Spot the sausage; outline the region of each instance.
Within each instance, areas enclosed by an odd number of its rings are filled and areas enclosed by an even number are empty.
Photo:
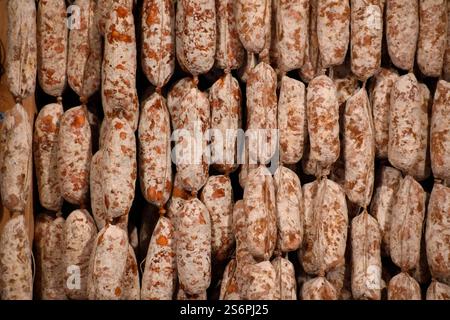
[[[272,265],[275,270],[276,276],[275,285],[276,283],[276,297],[280,300],[297,300],[297,287],[295,275],[294,265],[287,259],[279,256],[271,261]]]
[[[388,156],[389,130],[389,116],[390,104],[391,90],[394,84],[398,79],[398,73],[393,69],[381,68],[374,78],[374,84],[370,92],[370,100],[372,108],[372,112],[375,138],[376,156],[385,160]]]
[[[223,173],[228,173],[237,169],[237,130],[242,126],[241,119],[241,101],[242,103],[241,91],[238,82],[229,72],[216,81],[209,90],[209,100],[211,111],[211,127],[210,131],[211,147],[211,160],[214,168]]]
[[[425,238],[427,258],[428,264],[432,275],[434,279],[450,284],[450,260],[449,255],[450,249],[448,245],[449,232],[450,228],[450,221],[447,217],[450,209],[450,188],[442,184],[435,183],[429,200],[426,224]]]
[[[316,164],[320,171],[324,170],[325,175],[330,167],[338,158],[340,153],[339,130],[339,107],[337,99],[336,88],[333,82],[329,77],[323,75],[313,79],[309,84],[307,91],[307,118],[310,147],[310,152],[309,156]]]
[[[267,47],[270,36],[271,28],[271,8],[272,0],[237,0],[235,3],[235,13],[236,25],[240,40],[247,52],[259,54],[265,47]]]
[[[0,238],[0,300],[32,300],[33,292],[33,284],[31,252],[24,215],[20,214],[13,216],[4,226]]]
[[[301,161],[302,167],[303,172],[308,175],[312,175],[315,176],[317,172],[317,168],[316,161],[312,160],[310,156],[311,149],[310,146],[309,138],[310,137],[306,136],[304,151]]]
[[[156,87],[163,87],[168,81],[174,72],[175,66],[175,15],[174,2],[170,0],[145,0],[142,7],[141,28],[141,58],[142,68],[148,80]]]
[[[366,207],[369,205],[372,195],[374,180],[374,165],[375,155],[374,132],[368,97],[365,88],[362,88],[346,101],[344,119],[343,155],[345,164],[345,189],[348,199],[362,207]]]
[[[109,221],[115,218],[128,215],[130,209],[134,198],[135,190],[135,184],[137,172],[136,155],[136,145],[135,136],[133,131],[126,120],[117,118],[112,120],[102,153],[102,190],[107,217]]]
[[[324,68],[342,64],[345,58],[350,38],[350,9],[349,0],[318,0],[317,5],[317,33],[321,63]]]
[[[320,61],[319,47],[317,35],[317,18],[318,0],[309,0],[309,19],[307,27],[307,38],[305,44],[305,51],[304,62],[303,66],[299,70],[299,75],[302,80],[307,83],[313,79],[317,74],[320,68]]]
[[[61,96],[65,88],[66,84],[67,55],[68,37],[68,29],[66,25],[67,12],[66,11],[66,5],[64,0],[52,0],[48,1],[39,1],[37,11],[37,41],[38,77],[39,83],[44,92],[50,95],[57,97]]]
[[[274,183],[271,174],[265,166],[261,165],[257,168],[250,172],[245,186],[243,198],[244,204],[244,209],[246,217],[246,228],[247,232],[246,241],[246,246],[255,259],[269,260],[275,248],[277,236],[276,221],[275,194]]]
[[[88,211],[83,209],[77,210],[70,213],[66,220],[64,228],[64,234],[65,244],[63,261],[65,273],[64,281],[65,285],[64,289],[66,294],[69,299],[84,300],[88,298],[87,292],[89,268],[89,261],[95,242],[95,238],[97,235],[97,229],[94,221]]]
[[[64,289],[64,283],[65,273],[63,260],[64,256],[64,228],[65,220],[59,213],[55,215],[42,213],[38,215],[36,220],[34,237],[36,254],[36,270],[39,270],[38,282],[35,291],[38,297],[43,300],[66,300],[66,295]]]
[[[303,238],[303,225],[304,207],[302,191],[299,179],[295,172],[285,167],[279,166],[274,175],[274,182],[276,198],[276,211],[278,234],[278,246],[282,252],[285,252],[297,250],[301,245]]]
[[[183,13],[181,25],[176,26],[181,27],[183,31],[180,30],[180,40],[179,45],[181,46],[180,51],[182,51],[182,63],[189,73],[193,75],[197,75],[206,73],[213,67],[216,50],[216,21],[215,0],[182,0],[177,2],[177,11],[180,7]]]
[[[210,119],[210,105],[206,94],[195,87],[191,89],[181,102],[180,109],[180,120],[182,130],[174,131],[174,137],[176,144],[174,149],[177,173],[180,180],[180,187],[195,194],[205,184],[208,177],[208,165],[205,153],[206,147],[206,139],[204,139],[206,131],[209,127]]]
[[[419,2],[419,18],[420,22],[417,49],[417,63],[422,73],[427,76],[432,77],[437,77],[441,75],[446,47],[447,39],[447,0],[423,0]]]
[[[209,287],[211,279],[211,223],[208,210],[199,200],[195,198],[184,202],[177,225],[176,248],[176,257],[178,273],[178,277],[184,291],[189,294],[201,294]]]
[[[301,295],[303,300],[338,300],[338,295],[335,289],[331,283],[327,279],[323,277],[316,277],[304,283],[301,291]]]
[[[243,300],[249,299],[249,287],[251,283],[251,273],[253,264],[254,265],[258,263],[253,257],[247,248],[246,244],[243,242],[237,242],[236,251],[236,259],[237,263],[236,270],[236,282],[239,294]]]
[[[437,84],[433,103],[430,130],[430,144],[431,164],[434,177],[439,179],[450,180],[450,119],[448,115],[450,112],[450,83],[443,80],[440,80]]]
[[[12,108],[5,112],[1,131],[2,149],[0,153],[0,187],[2,203],[9,211],[16,211],[20,212],[24,211],[28,198],[30,183],[32,176],[32,139],[33,134],[28,115],[24,108],[21,104],[16,103]]]
[[[140,282],[138,268],[135,252],[131,244],[129,244],[128,247],[127,258],[124,273],[122,277],[123,294],[122,295],[121,300],[140,300],[140,293],[141,289],[140,286]]]
[[[380,0],[351,0],[351,70],[359,79],[363,81],[371,77],[380,67],[381,63],[383,28],[383,12],[380,5]]]
[[[148,300],[172,300],[175,290],[177,277],[176,260],[175,237],[174,228],[170,218],[164,217],[160,217],[152,235],[146,256],[145,266],[142,278],[141,299]]]
[[[98,229],[100,230],[106,225],[107,221],[107,216],[106,209],[104,205],[104,198],[102,188],[103,181],[102,172],[102,150],[98,150],[93,156],[91,161],[90,172],[90,196],[92,212],[94,219]]]
[[[246,238],[247,234],[246,229],[247,228],[245,212],[244,207],[244,200],[237,200],[234,204],[233,208],[232,217],[232,230],[235,237],[236,243],[236,248],[246,243]]]
[[[395,202],[396,196],[402,177],[401,172],[392,167],[386,166],[382,166],[376,176],[376,185],[370,209],[371,215],[376,218],[377,222],[378,222],[382,238],[382,247],[385,254],[389,255],[390,251],[390,241],[392,214],[392,209]]]
[[[414,169],[420,162],[425,160],[423,157],[427,144],[423,145],[422,136],[422,121],[418,121],[422,115],[423,100],[421,89],[414,75],[411,73],[400,77],[394,85],[391,91],[390,104],[390,112],[388,158],[391,164],[398,169],[405,173],[410,174],[414,173]]]
[[[381,298],[382,281],[381,274],[382,267],[380,250],[381,240],[381,235],[377,220],[371,216],[364,209],[363,213],[357,216],[352,220],[351,231],[352,255],[352,294],[355,299],[366,300],[380,300]]]
[[[299,1],[279,1],[276,10],[275,26],[277,38],[276,45],[278,54],[277,61],[277,66],[281,71],[286,72],[302,67],[304,64],[306,45],[308,35],[309,9],[309,0],[301,0]]]
[[[207,181],[201,192],[200,199],[209,211],[211,222],[211,251],[212,259],[218,261],[224,261],[230,254],[235,240],[232,230],[233,202],[233,191],[230,178],[224,175],[220,175],[216,176],[210,176]]]
[[[129,245],[127,233],[122,229],[113,225],[107,224],[98,234],[95,242],[89,265],[89,275],[88,288],[89,300],[118,300],[122,298],[125,293],[125,287],[122,279],[126,269]]]
[[[307,273],[314,274],[319,273],[319,275],[342,265],[345,261],[344,257],[347,237],[348,217],[347,206],[345,196],[340,186],[336,183],[325,178],[320,181],[314,181],[303,186],[303,192],[305,213],[304,236],[303,245],[300,251],[300,255],[303,268]]]
[[[444,284],[437,281],[432,281],[426,292],[426,300],[450,300],[450,286]]]
[[[446,81],[450,81],[450,47],[448,43],[450,43],[450,5],[447,4],[447,45],[446,48],[444,56],[443,71],[443,77]]]
[[[410,70],[413,68],[419,32],[419,5],[417,0],[389,0],[386,4],[386,11],[385,15],[386,19],[386,36],[388,51],[390,57],[393,64],[397,67],[404,70]]]
[[[60,123],[57,157],[58,161],[58,177],[62,195],[65,200],[73,204],[81,205],[87,202],[89,187],[89,181],[90,165],[92,154],[92,143],[90,126],[87,119],[88,115],[86,106],[77,106],[66,111],[62,116]]]
[[[8,32],[7,36],[8,38],[6,52],[6,74],[8,86],[13,96],[20,99],[24,99],[34,93],[36,84],[37,62],[36,22],[36,9],[34,0],[12,0],[7,2]]]
[[[217,21],[217,25],[215,62],[217,67],[223,69],[228,70],[237,69],[243,65],[245,54],[243,46],[239,39],[239,35],[237,29],[234,8],[235,1],[229,0],[223,0],[221,1],[215,1]]]
[[[169,91],[167,98],[167,105],[170,115],[173,130],[180,129],[182,126],[182,117],[183,111],[181,108],[181,102],[185,100],[186,95],[189,94],[191,89],[195,88],[195,84],[193,78],[189,77],[181,79],[173,85],[173,86]]]
[[[264,62],[260,62],[252,71],[247,81],[246,93],[247,101],[247,133],[249,133],[249,157],[250,163],[266,163],[270,160],[274,153],[276,148],[276,137],[273,131],[277,129],[277,97],[276,93],[277,77],[275,72],[271,66]]]
[[[388,300],[421,300],[421,290],[419,285],[411,276],[403,272],[393,277],[389,282],[388,291]]]
[[[416,267],[419,262],[420,251],[422,232],[422,228],[425,212],[425,206],[426,194],[421,185],[410,176],[406,176],[401,182],[397,194],[395,203],[392,210],[390,245],[390,249],[392,261],[405,272]]]
[[[280,284],[276,282],[277,278],[276,272],[274,266],[268,261],[264,261],[257,264],[249,266],[249,281],[248,296],[248,300],[276,300],[280,297],[276,295],[279,294],[279,288],[278,291],[276,286]]]
[[[236,258],[232,258],[228,263],[225,268],[221,282],[219,300],[242,300],[238,288],[236,276],[237,262]]]
[[[144,102],[141,113],[138,131],[139,151],[139,177],[141,189],[144,196],[147,201],[159,207],[164,206],[170,197],[172,189],[171,135],[170,126],[170,116],[166,104],[166,100],[158,93],[154,93],[151,97]]]
[[[70,29],[69,36],[67,64],[67,78],[69,86],[76,92],[78,96],[87,98],[94,94],[100,87],[101,77],[102,53],[102,44],[101,37],[96,20],[95,13],[97,8],[96,1],[90,0],[75,0],[74,4],[80,8],[80,13],[79,17],[80,21],[79,28]]]
[[[57,103],[52,103],[43,107],[36,118],[33,139],[33,151],[39,195],[39,199],[42,206],[48,210],[57,211],[61,209],[63,202],[57,174],[57,167],[58,163],[57,158],[58,141],[61,118],[64,112],[61,104]]]
[[[175,51],[178,63],[183,71],[188,72],[186,65],[186,53],[183,46],[183,35],[185,27],[185,16],[184,7],[181,1],[180,2],[176,1],[175,27]]]
[[[293,164],[297,162],[302,158],[304,147],[304,143],[307,129],[306,118],[305,87],[303,83],[294,79],[284,76],[283,76],[281,80],[278,104],[278,121],[280,152],[280,162],[287,164]]]
[[[105,27],[104,55],[102,69],[102,103],[105,116],[108,120],[122,116],[128,121],[131,128],[135,131],[138,124],[139,112],[138,99],[136,91],[136,45],[134,19],[131,9],[131,0],[126,5],[124,1],[114,1],[108,9],[110,12]]]
[[[432,105],[432,100],[430,91],[426,85],[422,83],[419,83],[419,87],[422,99],[421,108],[419,111],[419,115],[416,119],[420,126],[420,133],[419,137],[420,145],[420,149],[416,152],[419,154],[416,166],[412,169],[410,174],[415,177],[418,181],[422,181],[426,179],[430,174],[431,170],[430,155],[428,148],[428,142],[430,138],[429,133],[430,133],[429,122],[430,116],[429,116]]]

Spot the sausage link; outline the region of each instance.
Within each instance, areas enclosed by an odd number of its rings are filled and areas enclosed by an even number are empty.
[[[276,274],[276,279],[275,283],[276,289],[276,295],[277,299],[282,300],[297,300],[297,285],[295,275],[294,265],[287,259],[279,256],[272,260],[271,262]]]
[[[441,283],[437,281],[432,281],[426,292],[426,300],[450,300],[450,286],[447,285],[443,283]]]
[[[450,81],[450,45],[448,45],[450,42],[450,5],[448,2],[447,4],[447,44],[444,56],[443,72],[443,76],[446,81]]]
[[[163,87],[168,81],[174,72],[175,64],[175,15],[174,2],[171,0],[145,0],[143,4],[141,23],[141,38],[142,40],[141,55],[142,68],[148,80],[156,87]]]
[[[236,276],[237,262],[236,258],[232,258],[228,263],[225,268],[221,282],[219,300],[241,300],[241,297],[238,288]]]
[[[39,1],[37,12],[37,42],[38,76],[39,84],[45,93],[56,97],[61,96],[65,88],[66,84],[67,55],[68,35],[68,30],[66,24],[67,13],[66,10],[66,5],[64,0],[51,0],[49,1]]]
[[[99,230],[100,230],[106,225],[107,221],[107,216],[106,209],[104,205],[104,199],[102,187],[104,181],[102,174],[103,173],[102,166],[102,150],[98,150],[93,156],[91,161],[90,172],[90,196],[92,212],[95,222]]]
[[[388,300],[421,300],[421,290],[419,285],[411,276],[403,272],[393,277],[389,282],[388,289]]]
[[[338,300],[338,295],[335,289],[331,283],[327,279],[323,277],[316,277],[304,283],[302,289],[301,294],[303,300]]]
[[[307,38],[305,44],[305,49],[304,64],[299,70],[299,75],[302,80],[307,83],[317,76],[317,74],[320,68],[320,61],[319,47],[317,33],[317,28],[318,0],[309,0],[309,19],[307,27]]]
[[[169,90],[167,98],[167,105],[170,115],[173,130],[182,128],[182,118],[183,111],[181,108],[181,102],[185,100],[185,96],[189,94],[191,89],[195,88],[195,84],[193,78],[189,77],[185,77],[187,78],[183,78],[174,84],[172,88]]]
[[[264,261],[257,264],[249,266],[249,277],[248,300],[275,300],[279,298],[277,295],[278,294],[277,287],[278,283],[276,282],[277,278],[276,272],[274,266],[268,261]]]
[[[135,252],[131,243],[128,245],[127,258],[124,273],[122,277],[122,282],[123,292],[121,300],[141,300],[140,291],[141,291],[139,275],[137,261]]]

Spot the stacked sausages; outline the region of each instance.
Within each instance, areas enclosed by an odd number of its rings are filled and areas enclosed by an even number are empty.
[[[67,17],[65,0],[39,1],[8,0],[7,81],[17,104],[4,116],[0,140],[0,176],[2,204],[13,214],[0,235],[0,299],[119,299],[172,300],[236,299],[323,300],[356,299],[450,299],[450,82],[450,5],[444,0],[215,0],[144,0],[138,8],[133,0],[76,0],[73,5],[81,11],[77,19]],[[33,241],[29,240],[23,213],[29,196],[33,158],[35,164],[39,198]],[[57,100],[40,108],[33,131],[21,101],[34,93],[36,74],[43,93]],[[66,83],[79,99],[72,103]],[[31,269],[33,252],[36,268]]]

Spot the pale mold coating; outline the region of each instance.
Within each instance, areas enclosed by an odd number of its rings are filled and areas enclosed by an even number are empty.
[[[380,68],[382,51],[383,25],[383,12],[380,5],[380,0],[351,0],[351,42],[350,46],[351,54],[351,70],[358,78],[364,81],[374,75],[376,71]]]
[[[291,164],[296,163],[302,158],[307,131],[306,114],[306,98],[305,85],[301,82],[283,75],[281,80],[278,104],[278,125],[279,133],[280,155],[280,161],[285,164]]]
[[[9,88],[13,96],[20,99],[24,99],[34,93],[36,84],[37,62],[36,19],[36,9],[34,0],[9,0],[7,5],[8,27],[6,55],[6,75]]]
[[[159,207],[164,206],[170,197],[172,189],[171,137],[170,122],[170,117],[165,98],[156,92],[143,103],[138,130],[139,151],[138,156],[140,185],[142,193],[147,201]]]
[[[128,255],[129,246],[127,233],[119,227],[113,225],[107,224],[97,235],[90,259],[89,266],[88,295],[89,300],[118,300],[122,298],[125,292],[125,286],[122,278],[125,273]]]
[[[190,200],[185,201],[182,207],[177,225],[176,246],[176,257],[179,280],[185,292],[191,294],[201,294],[209,287],[211,279],[211,222],[208,210],[199,199],[194,198]]]
[[[236,170],[238,166],[237,161],[237,135],[236,131],[242,126],[241,119],[241,107],[242,99],[241,92],[238,81],[229,72],[216,81],[209,90],[209,98],[211,113],[211,158],[214,168],[223,173],[228,173]]]
[[[136,50],[136,44],[134,20],[131,9],[132,5],[125,6],[119,2],[114,1],[109,9],[109,13],[105,28],[104,55],[102,69],[102,102],[105,118],[111,120],[117,117],[124,117],[128,122],[134,132],[138,126],[139,110],[138,99],[136,89],[136,69],[137,65]]]
[[[428,264],[433,278],[445,282],[449,285],[450,273],[450,249],[449,245],[450,241],[450,220],[447,218],[450,211],[450,188],[438,183],[435,183],[429,200],[426,225],[425,238],[427,258]]]
[[[393,69],[381,68],[379,72],[375,75],[373,87],[371,87],[370,94],[370,100],[372,108],[372,112],[375,135],[376,156],[382,159],[386,159],[388,156],[389,132],[389,116],[390,104],[391,90],[394,84],[398,79],[398,73]]]
[[[276,272],[274,267],[270,261],[264,261],[257,264],[249,266],[249,276],[248,299],[251,300],[275,300],[279,299],[278,295],[277,287],[278,283],[276,282],[277,278]]]
[[[62,206],[63,202],[57,174],[57,152],[60,124],[61,118],[64,112],[61,104],[57,103],[52,103],[43,107],[40,111],[36,119],[35,123],[33,139],[33,151],[39,195],[40,204],[46,209],[54,211],[59,211]]]
[[[402,175],[400,171],[392,167],[386,166],[382,166],[377,174],[376,186],[370,208],[370,212],[373,217],[375,217],[379,225],[382,238],[382,247],[385,254],[389,255],[390,251],[390,234],[392,219],[392,209],[396,199],[396,195],[402,179]]]
[[[318,0],[309,0],[309,20],[307,28],[307,38],[305,44],[305,51],[304,62],[303,66],[299,70],[299,76],[304,82],[308,82],[312,80],[317,74],[320,68],[320,61],[319,47],[317,35],[317,8]]]
[[[415,168],[421,161],[425,161],[423,151],[426,147],[422,140],[422,121],[418,121],[423,115],[423,98],[421,89],[414,74],[410,73],[400,77],[395,83],[391,91],[390,101],[388,159],[393,166],[405,173],[412,174]]]
[[[271,28],[270,19],[271,21],[271,8],[272,0],[237,0],[235,3],[235,13],[236,25],[240,40],[247,52],[259,54],[268,44],[270,36]]]
[[[450,83],[443,80],[441,80],[437,83],[432,110],[430,130],[430,145],[431,163],[433,174],[437,179],[450,180]]]
[[[209,173],[208,168],[208,164],[205,152],[207,145],[207,141],[203,138],[210,125],[210,106],[207,94],[194,87],[188,93],[181,102],[180,109],[180,130],[174,136],[176,143],[174,150],[176,163],[177,175],[180,180],[180,187],[190,192],[197,193],[206,182]],[[201,141],[197,140],[201,137]]]
[[[90,174],[90,196],[92,212],[93,217],[98,228],[100,230],[106,225],[107,221],[107,216],[106,209],[104,205],[104,199],[102,187],[104,181],[102,174],[103,173],[102,166],[102,151],[100,148],[93,156],[91,161]]]
[[[450,286],[440,282],[436,281],[432,281],[427,290],[426,295],[426,300],[450,300]]]
[[[404,70],[411,70],[414,65],[414,61],[419,33],[419,0],[389,0],[387,2],[385,15],[386,19],[386,35],[388,51],[390,57],[393,64],[397,67]]]
[[[64,287],[67,297],[70,299],[84,300],[88,298],[87,289],[87,285],[89,269],[89,260],[94,246],[97,233],[97,228],[93,219],[87,210],[74,210],[66,219],[64,230],[65,245],[63,262],[65,271]],[[75,268],[79,268],[80,282],[80,288],[75,288],[76,284],[71,277],[72,273],[68,272]]]
[[[340,153],[339,130],[339,107],[337,97],[336,88],[333,82],[329,77],[323,75],[315,78],[310,82],[307,91],[307,118],[310,147],[310,152],[309,156],[311,160],[315,161],[320,170],[328,171],[330,167],[338,158]]]
[[[338,295],[335,289],[331,283],[327,279],[323,277],[318,277],[311,279],[304,283],[301,292],[301,296],[303,300],[338,300]]]
[[[238,31],[237,33],[236,20],[234,10],[235,1],[231,0],[216,0],[215,3],[216,8],[217,24],[215,63],[217,67],[226,70],[237,69],[243,65],[245,57],[245,52],[242,44],[240,41]]]
[[[443,66],[447,40],[447,0],[421,0],[419,3],[419,18],[420,22],[419,27],[419,32],[417,48],[417,63],[422,73],[427,76],[432,77],[437,77],[441,75]]]
[[[306,42],[308,41],[309,5],[309,0],[283,0],[278,2],[275,15],[276,17],[275,26],[277,38],[276,45],[276,50],[278,54],[277,61],[278,68],[284,72],[287,72],[304,66],[305,52],[307,48]]]
[[[183,16],[179,19],[183,19],[180,32],[180,43],[183,59],[182,63],[187,70],[194,76],[208,72],[213,67],[216,50],[216,21],[215,0],[180,0],[177,4],[177,10],[182,7]]]
[[[222,277],[220,289],[220,293],[219,300],[241,300],[241,296],[238,288],[236,276],[237,262],[236,258],[232,258],[226,266]]]
[[[381,235],[377,220],[364,211],[363,213],[357,216],[352,220],[351,229],[352,257],[352,277],[351,281],[352,293],[353,298],[365,300],[381,300],[382,279],[381,276],[382,267],[380,250],[381,242]]]
[[[60,123],[59,137],[57,154],[58,160],[58,174],[61,193],[65,200],[73,204],[82,205],[87,201],[89,186],[89,181],[90,165],[92,154],[91,130],[88,121],[88,114],[86,106],[77,106],[66,111],[62,116]]]
[[[122,280],[123,292],[121,300],[140,300],[141,298],[140,294],[141,290],[140,283],[137,260],[133,246],[129,242],[127,254],[127,258],[124,272],[122,276]]]
[[[44,92],[55,97],[61,96],[66,86],[67,53],[68,41],[68,29],[66,25],[67,14],[65,0],[49,0],[45,1],[39,1],[37,7],[37,45],[38,77],[39,83]]]
[[[103,183],[102,184],[102,190],[107,218],[110,221],[115,218],[128,215],[130,209],[135,195],[135,184],[137,172],[136,155],[136,145],[135,136],[127,121],[123,119],[113,119],[110,126],[102,153],[102,159],[101,163]]]
[[[233,191],[230,178],[224,175],[218,175],[209,177],[201,192],[200,199],[205,205],[209,212],[211,220],[211,255],[213,260],[220,261],[224,261],[230,255],[235,239],[232,230],[233,200]]]
[[[350,9],[349,0],[318,0],[317,5],[317,33],[321,62],[324,68],[342,64],[345,58],[350,38]]]
[[[277,233],[275,189],[273,179],[270,172],[265,166],[261,165],[250,173],[247,179],[243,197],[244,205],[244,209],[246,217],[246,240],[245,244],[249,251],[255,259],[269,260],[275,248],[277,237]]]
[[[67,65],[67,78],[69,86],[76,92],[78,96],[87,98],[94,94],[100,88],[101,78],[102,54],[102,47],[101,36],[98,29],[98,25],[96,20],[95,13],[97,7],[95,0],[77,0],[73,3],[80,8],[80,23],[79,28],[72,28],[69,33]]]
[[[168,81],[174,72],[175,66],[175,16],[174,1],[170,0],[145,0],[142,7],[141,28],[141,37],[142,41],[141,54],[141,60],[142,68],[148,80],[156,87],[163,87]]]
[[[247,130],[250,130],[257,138],[250,138],[249,155],[250,163],[253,164],[257,162],[262,163],[267,163],[273,155],[275,151],[277,142],[277,137],[271,132],[277,128],[277,97],[276,93],[277,81],[277,75],[271,66],[264,62],[260,62],[252,71],[247,81],[246,91],[247,105]]]
[[[304,204],[300,180],[295,172],[283,166],[279,166],[276,171],[273,179],[275,188],[276,200],[276,211],[278,234],[277,240],[279,249],[283,252],[287,252],[296,250],[301,246],[303,238],[303,234]]]
[[[294,265],[286,258],[279,256],[271,261],[272,265],[275,270],[276,276],[275,286],[276,288],[276,298],[280,300],[297,300],[297,285],[295,275]]]
[[[410,176],[406,176],[401,182],[397,194],[395,203],[392,210],[390,242],[390,250],[392,261],[405,272],[414,268],[418,265],[419,261],[423,222],[425,213],[425,206],[426,194],[421,185]]]
[[[32,143],[33,135],[27,112],[21,104],[16,103],[12,108],[5,112],[0,134],[0,186],[2,205],[12,212],[21,212],[25,210],[29,194],[28,190],[32,176],[31,168],[32,156]]]
[[[146,300],[172,300],[175,290],[177,277],[175,239],[175,232],[171,219],[164,217],[160,217],[152,234],[148,248],[144,270],[142,278],[141,299]]]
[[[20,214],[11,218],[5,225],[0,236],[0,300],[32,300],[33,294],[33,282],[31,253],[24,215]]]
[[[393,277],[389,282],[388,289],[388,300],[421,300],[421,290],[419,284],[411,276],[403,272]]]
[[[173,130],[182,128],[183,111],[184,111],[181,107],[181,102],[185,100],[185,97],[189,94],[191,89],[195,88],[195,84],[193,78],[189,77],[185,77],[176,82],[173,86],[169,91],[167,97],[167,107],[169,111]]]
[[[343,153],[345,170],[344,174],[346,194],[350,201],[357,204],[362,207],[367,207],[372,197],[374,178],[375,147],[374,140],[374,132],[369,100],[365,88],[360,88],[352,97],[347,100],[343,120],[344,131],[343,140]]]
[[[344,192],[338,184],[328,179],[323,179],[320,181],[314,181],[303,186],[304,208],[304,238],[299,257],[306,272],[310,274],[320,274],[336,268],[344,264],[345,260],[344,258],[347,239],[348,215],[346,200]]]

